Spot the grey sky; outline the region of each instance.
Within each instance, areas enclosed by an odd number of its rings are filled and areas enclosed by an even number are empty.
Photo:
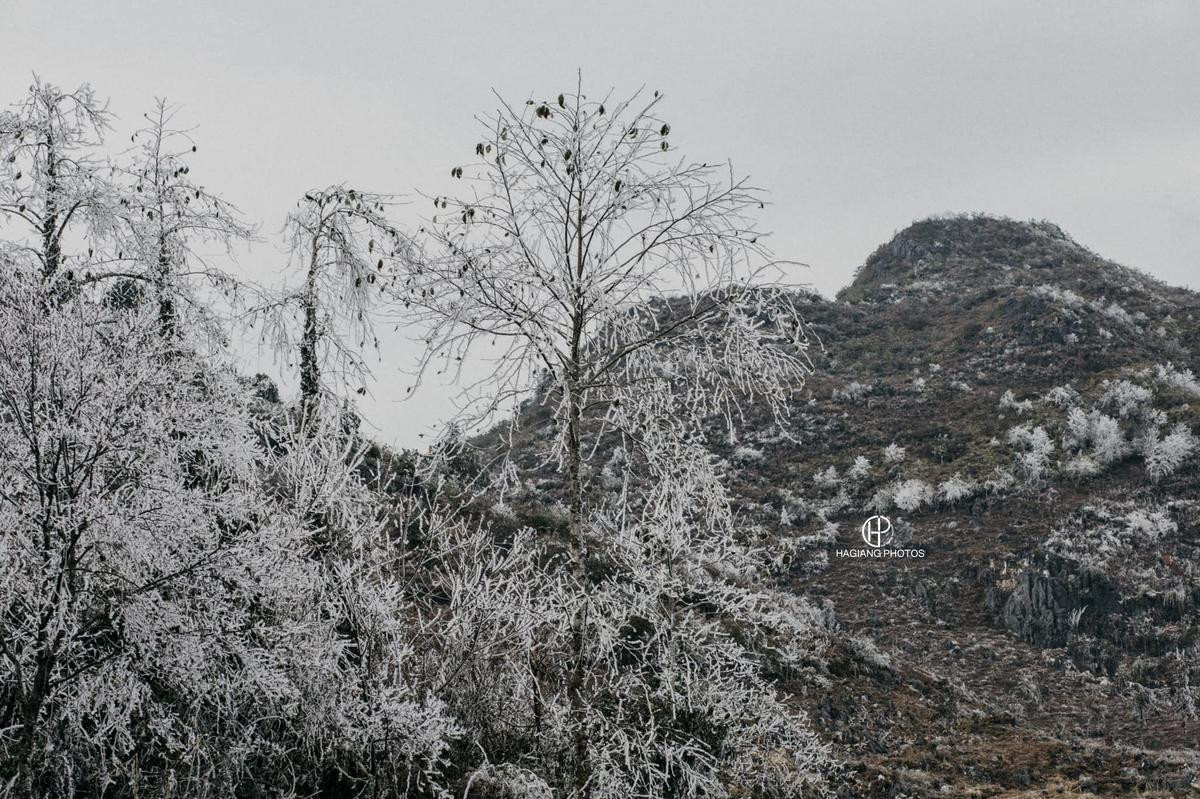
[[[1090,248],[1176,284],[1200,285],[1200,2],[890,2],[870,3],[590,2],[562,3],[328,2],[36,2],[0,0],[0,102],[18,99],[34,70],[60,86],[90,81],[119,114],[115,147],[157,95],[184,105],[181,120],[198,126],[193,174],[261,222],[265,240],[240,259],[246,273],[265,280],[283,264],[277,234],[285,214],[305,188],[343,181],[377,191],[445,190],[450,166],[469,160],[477,136],[473,116],[493,108],[492,87],[511,98],[551,96],[574,85],[576,67],[583,69],[585,92],[662,90],[674,146],[699,160],[727,159],[773,193],[763,220],[778,256],[810,263],[811,269],[793,276],[831,296],[871,250],[913,219],[946,211],[979,211],[1055,221]],[[431,388],[409,403],[394,403],[407,381],[396,370],[411,358],[411,346],[390,340],[366,414],[382,438],[408,445],[448,410],[448,390]]]

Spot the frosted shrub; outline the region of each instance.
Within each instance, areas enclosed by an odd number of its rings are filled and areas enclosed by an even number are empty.
[[[894,504],[894,485],[890,484],[881,487],[866,501],[866,509],[879,513],[885,512],[892,508]]]
[[[1086,303],[1085,299],[1072,290],[1051,285],[1044,284],[1033,287],[1034,293],[1051,300],[1056,304],[1069,308],[1082,308]]]
[[[1069,385],[1055,387],[1051,389],[1044,395],[1043,399],[1048,403],[1061,408],[1070,408],[1078,404],[1080,396],[1078,391],[1073,386]]]
[[[1182,464],[1195,453],[1197,446],[1197,439],[1188,426],[1178,422],[1167,435],[1159,440],[1157,428],[1149,428],[1140,442],[1147,472],[1156,481],[1177,471]]]
[[[1152,400],[1153,396],[1149,390],[1143,387],[1125,380],[1106,380],[1103,384],[1104,392],[1100,401],[1102,406],[1116,411],[1120,417],[1125,418],[1136,415],[1142,408]]]
[[[932,487],[923,480],[915,479],[909,479],[897,483],[892,491],[892,503],[901,510],[911,512],[918,510],[921,506],[930,502],[934,495]]]
[[[906,449],[893,442],[883,449],[882,453],[885,463],[898,463],[904,461],[906,456]]]
[[[738,463],[745,464],[751,464],[759,462],[763,460],[764,456],[761,450],[748,446],[739,446],[733,453],[733,460]]]
[[[1100,473],[1102,469],[1101,464],[1093,457],[1086,455],[1080,455],[1067,461],[1064,467],[1064,471],[1070,476],[1079,479],[1083,479],[1088,478]]]
[[[1035,482],[1041,479],[1049,469],[1055,445],[1043,427],[1023,425],[1009,429],[1008,438],[1010,443],[1022,449],[1017,458],[1018,466],[1028,481]]]
[[[985,491],[989,493],[999,493],[1012,487],[1016,482],[1014,475],[1009,471],[1005,469],[997,467],[994,471],[992,477],[985,481],[983,485]]]
[[[1020,413],[1025,413],[1031,410],[1033,406],[1033,401],[1029,399],[1017,401],[1013,392],[1010,388],[1004,392],[1000,399],[999,404],[1001,408],[1010,408]]]
[[[1134,559],[1137,552],[1160,544],[1163,539],[1176,533],[1179,528],[1166,510],[1141,507],[1127,503],[1115,505],[1105,504],[1085,507],[1068,519],[1065,525],[1055,530],[1046,540],[1046,549],[1101,571]]]
[[[834,488],[838,486],[840,482],[840,478],[838,473],[836,467],[831,465],[826,469],[817,473],[814,477],[814,483],[818,486],[824,488]]]
[[[948,503],[953,503],[972,496],[980,490],[978,484],[973,481],[963,479],[957,473],[939,485],[936,493],[938,498]]]
[[[521,531],[506,549],[496,548],[487,536],[457,524],[433,525],[432,555],[417,572],[425,595],[449,598],[429,605],[426,683],[445,686],[438,692],[465,729],[464,754],[511,752],[516,760],[480,764],[475,785],[528,786],[532,796],[544,796],[544,785],[556,786],[553,795],[574,795],[581,775],[589,796],[616,799],[631,796],[794,796],[818,792],[832,766],[828,749],[810,730],[806,719],[783,703],[763,673],[763,665],[800,670],[829,634],[825,614],[794,595],[750,587],[763,561],[763,554],[734,542],[734,518],[705,451],[652,434],[647,436],[649,464],[673,465],[672,477],[649,480],[646,494],[614,502],[589,517],[598,556],[606,559],[605,575],[585,575],[545,557],[531,531]]]
[[[859,455],[855,457],[852,465],[847,471],[846,476],[851,480],[856,482],[864,479],[870,473],[870,461],[864,456]]]
[[[405,604],[387,566],[392,553],[372,496],[356,475],[357,449],[338,428],[302,432],[285,416],[263,425],[251,418],[244,390],[228,368],[198,357],[186,339],[164,338],[151,307],[118,311],[80,296],[48,307],[40,283],[6,275],[0,283],[0,456],[10,483],[0,515],[0,607],[0,637],[10,655],[0,678],[0,705],[15,709],[0,736],[9,796],[100,795],[116,786],[138,785],[145,795],[241,795],[264,789],[315,790],[327,767],[344,769],[353,781],[388,789],[398,783],[430,785],[455,729],[437,703],[401,679],[410,647],[399,620]],[[387,778],[362,773],[373,752],[399,764]],[[65,453],[57,464],[40,458],[49,449]],[[60,499],[43,505],[47,490]]]
[[[856,403],[865,397],[871,390],[871,386],[857,381],[851,381],[851,382],[834,390],[831,398],[836,402],[845,402]]]
[[[1160,383],[1176,388],[1192,398],[1200,398],[1200,383],[1191,370],[1187,369],[1178,370],[1169,362],[1168,364],[1156,366],[1154,371],[1155,377]]]
[[[1107,317],[1123,325],[1130,327],[1136,327],[1134,318],[1124,309],[1116,303],[1112,301],[1109,305],[1101,307],[1101,312]]]
[[[1124,458],[1131,449],[1118,421],[1096,410],[1086,412],[1076,406],[1069,410],[1065,425],[1065,445],[1078,450],[1090,450],[1088,460],[1103,468]],[[1076,470],[1078,476],[1084,476],[1083,472]]]

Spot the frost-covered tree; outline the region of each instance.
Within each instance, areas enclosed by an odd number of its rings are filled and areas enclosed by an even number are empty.
[[[454,369],[472,353],[490,360],[489,373],[472,408],[476,420],[486,420],[536,391],[554,407],[552,453],[565,473],[574,538],[582,537],[588,434],[615,430],[634,439],[666,388],[690,432],[701,417],[720,416],[731,424],[742,397],[759,396],[779,415],[810,371],[805,326],[785,290],[761,281],[771,258],[751,215],[764,204],[761,192],[723,166],[690,161],[673,155],[670,125],[657,115],[662,98],[591,99],[578,92],[516,106],[505,102],[486,120],[473,165],[453,167],[452,176],[470,183],[466,194],[433,198],[437,212],[425,229],[428,254],[412,267],[398,297],[428,329],[425,368]]]
[[[1156,427],[1147,430],[1139,443],[1144,458],[1147,471],[1154,480],[1158,480],[1177,471],[1183,463],[1195,453],[1198,442],[1188,425],[1179,422],[1164,436],[1160,439]]]
[[[810,373],[805,326],[785,289],[761,280],[770,259],[751,216],[762,203],[760,192],[722,168],[673,156],[670,125],[656,115],[662,98],[590,99],[578,91],[519,106],[504,103],[485,123],[474,166],[453,167],[452,176],[472,186],[462,197],[437,196],[420,258],[412,262],[396,296],[415,316],[429,345],[421,369],[455,370],[474,353],[490,361],[488,375],[468,396],[468,422],[486,421],[529,397],[552,408],[546,456],[562,469],[569,520],[568,559],[496,588],[482,609],[501,601],[528,614],[523,621],[492,611],[469,626],[506,651],[504,658],[472,658],[461,679],[475,687],[450,705],[470,711],[487,759],[479,778],[531,780],[520,763],[554,791],[573,797],[791,795],[822,782],[829,756],[800,718],[781,705],[761,666],[773,660],[804,661],[823,632],[820,615],[800,600],[753,589],[770,562],[736,523],[707,444],[715,429],[734,442],[744,402],[754,397],[782,424],[790,397]],[[604,465],[606,440],[622,447],[617,503],[591,488],[586,467]],[[740,630],[732,639],[722,630],[721,617]]]
[[[0,116],[0,221],[5,229],[5,247],[37,262],[44,281],[62,281],[55,296],[105,262],[107,257],[94,246],[95,241],[106,236],[112,224],[113,193],[104,161],[95,152],[111,125],[111,114],[86,83],[71,91],[65,91],[35,77],[26,97]],[[72,243],[92,242],[85,252],[69,252]]]
[[[252,309],[252,315],[266,320],[266,334],[290,365],[298,365],[302,414],[310,419],[323,394],[348,387],[363,395],[368,371],[364,353],[379,346],[375,331],[377,309],[386,284],[392,284],[389,266],[398,256],[407,255],[408,241],[386,218],[387,209],[396,202],[393,196],[363,192],[340,185],[307,192],[287,219],[285,233],[300,282]]]
[[[1051,460],[1055,447],[1054,442],[1042,426],[1020,425],[1010,429],[1007,437],[1009,442],[1018,448],[1016,459],[1019,468],[1029,482],[1034,483],[1039,482],[1051,468]]]
[[[338,429],[311,436],[251,416],[247,390],[227,363],[177,337],[162,336],[157,306],[120,304],[79,293],[50,303],[38,268],[13,269],[0,280],[0,593],[0,795],[168,795],[209,796],[305,793],[334,778],[349,787],[375,786],[380,792],[435,789],[443,752],[457,730],[438,704],[406,680],[404,666],[415,636],[379,502],[358,478],[356,447]]]
[[[199,322],[207,312],[207,304],[196,292],[205,287],[228,294],[238,287],[234,278],[204,258],[199,245],[216,245],[228,253],[236,241],[250,239],[254,230],[240,219],[237,209],[192,179],[188,157],[198,149],[188,130],[174,126],[178,109],[159,99],[153,111],[145,115],[147,125],[132,136],[137,145],[121,168],[126,180],[117,212],[124,222],[119,232],[122,243],[119,253],[125,266],[108,274],[146,286],[156,306],[160,328],[167,335],[177,335],[180,316],[190,309],[190,320]]]

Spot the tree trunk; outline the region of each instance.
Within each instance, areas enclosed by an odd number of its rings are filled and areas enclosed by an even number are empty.
[[[170,264],[166,249],[167,243],[165,236],[160,234],[158,244],[158,271],[155,282],[158,299],[158,320],[163,337],[169,339],[174,338],[177,332],[176,313],[175,305],[168,283],[170,272]]]
[[[312,253],[306,281],[303,305],[304,321],[300,344],[300,374],[301,420],[306,430],[315,418],[319,399],[320,379],[318,360],[319,326],[316,278],[318,265],[318,239],[315,235],[312,242]]]
[[[47,179],[45,203],[41,231],[42,237],[43,277],[48,281],[56,276],[61,263],[61,244],[57,231],[59,215],[58,200],[59,187],[57,181],[57,158],[55,144],[52,134],[48,133],[46,138],[47,152],[47,162],[46,175]]]

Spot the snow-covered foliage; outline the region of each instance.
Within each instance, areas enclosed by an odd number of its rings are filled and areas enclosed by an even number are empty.
[[[1073,407],[1069,410],[1065,424],[1065,441],[1067,446],[1086,453],[1079,457],[1088,459],[1080,463],[1091,462],[1102,468],[1125,457],[1130,450],[1129,444],[1117,420],[1097,410],[1086,412],[1078,407]],[[1091,467],[1082,467],[1084,472]]]
[[[978,484],[973,481],[964,479],[957,473],[937,486],[936,497],[948,503],[954,503],[975,495],[979,490]]]
[[[1009,442],[1018,448],[1017,463],[1021,472],[1029,482],[1037,482],[1047,475],[1055,449],[1055,444],[1045,429],[1040,426],[1020,425],[1010,429],[1007,436]]]
[[[1057,286],[1043,284],[1034,287],[1033,291],[1037,294],[1047,298],[1064,307],[1075,309],[1083,307],[1086,303],[1083,297],[1071,290]]]
[[[1115,411],[1120,417],[1125,418],[1136,415],[1146,405],[1152,400],[1153,396],[1151,391],[1135,383],[1123,380],[1105,381],[1103,394],[1100,401],[1102,406]]]
[[[16,795],[63,795],[136,781],[145,790],[201,795],[217,790],[234,793],[258,784],[262,774],[291,774],[302,784],[316,784],[325,765],[366,763],[381,731],[391,730],[387,752],[405,763],[400,781],[431,779],[456,728],[434,700],[412,689],[401,677],[410,642],[400,624],[400,591],[388,568],[388,545],[375,504],[354,471],[354,445],[336,430],[300,434],[284,418],[264,429],[249,413],[246,391],[231,371],[162,332],[157,307],[120,308],[82,296],[48,302],[42,281],[26,272],[6,275],[0,296],[0,458],[6,466],[0,508],[0,607],[4,608],[0,702],[9,720],[0,743]]]
[[[1200,398],[1200,382],[1190,369],[1177,369],[1170,363],[1163,365],[1156,365],[1154,372],[1155,378],[1162,384],[1176,388],[1191,398]]]
[[[1064,386],[1057,386],[1051,389],[1044,395],[1043,400],[1048,403],[1060,408],[1068,408],[1079,403],[1080,399],[1079,392],[1072,386],[1068,384]]]
[[[1011,389],[1007,389],[1001,397],[999,403],[1000,407],[1005,408],[1010,408],[1020,413],[1024,413],[1030,411],[1033,406],[1033,401],[1029,399],[1017,401],[1014,394]]]
[[[769,259],[753,227],[759,192],[721,170],[668,155],[670,126],[657,116],[660,97],[601,102],[573,92],[545,102],[501,107],[485,123],[473,163],[451,171],[471,179],[468,191],[436,198],[437,214],[424,229],[424,252],[409,265],[394,294],[426,330],[425,371],[451,369],[481,351],[490,359],[489,377],[465,396],[464,426],[488,424],[522,400],[548,406],[544,435],[532,439],[533,456],[560,467],[569,519],[555,553],[522,530],[500,550],[482,534],[450,525],[419,579],[435,580],[424,593],[447,598],[440,617],[427,623],[432,682],[464,729],[462,752],[474,762],[483,755],[480,778],[514,780],[569,797],[671,796],[675,797],[794,796],[819,789],[831,767],[829,752],[766,676],[769,670],[801,670],[815,658],[828,629],[824,614],[800,599],[764,588],[766,571],[779,568],[783,553],[756,545],[761,532],[738,523],[723,481],[737,469],[757,468],[767,456],[738,436],[749,401],[783,432],[794,395],[810,373],[807,331],[791,293],[760,278]],[[706,448],[718,438],[733,448],[727,470]],[[619,462],[601,460],[610,441],[629,454]],[[595,490],[601,465],[607,468],[604,493]]]
[[[1062,446],[1067,455],[1062,465],[1064,472],[1075,478],[1091,477],[1130,455],[1140,455],[1151,478],[1158,480],[1178,470],[1196,451],[1196,437],[1186,423],[1176,422],[1164,436],[1161,431],[1169,415],[1154,405],[1155,395],[1149,388],[1126,379],[1104,380],[1096,406],[1086,411],[1081,397],[1064,394],[1060,397],[1068,412],[1062,423]],[[1154,379],[1188,393],[1190,372],[1178,372],[1169,365],[1137,372],[1138,379]]]
[[[814,482],[818,487],[825,488],[833,488],[838,486],[841,479],[835,466],[831,465],[814,476]]]
[[[898,463],[904,461],[906,456],[906,449],[893,442],[882,450],[883,459],[887,463]]]
[[[869,475],[871,467],[870,461],[863,455],[856,456],[851,466],[846,473],[847,478],[853,481],[860,481],[864,479]]]
[[[1157,428],[1149,428],[1139,442],[1139,448],[1143,455],[1147,471],[1154,480],[1158,480],[1177,471],[1181,465],[1195,453],[1197,448],[1197,438],[1186,424],[1178,423],[1163,437],[1159,438]]]
[[[764,456],[762,451],[753,447],[743,445],[736,448],[732,455],[734,461],[743,464],[752,464],[763,460]]]
[[[871,390],[871,385],[856,381],[851,381],[845,385],[835,389],[832,394],[833,401],[857,402],[866,396]]]
[[[923,480],[915,479],[908,479],[896,483],[891,490],[892,502],[898,509],[909,512],[915,511],[932,500],[935,493],[933,488]]]
[[[1164,537],[1177,533],[1178,526],[1165,509],[1142,507],[1126,503],[1117,505],[1107,504],[1086,507],[1068,519],[1068,523],[1053,532],[1047,540],[1046,546],[1048,550],[1106,572],[1112,565],[1130,559],[1134,552],[1157,546]]]

